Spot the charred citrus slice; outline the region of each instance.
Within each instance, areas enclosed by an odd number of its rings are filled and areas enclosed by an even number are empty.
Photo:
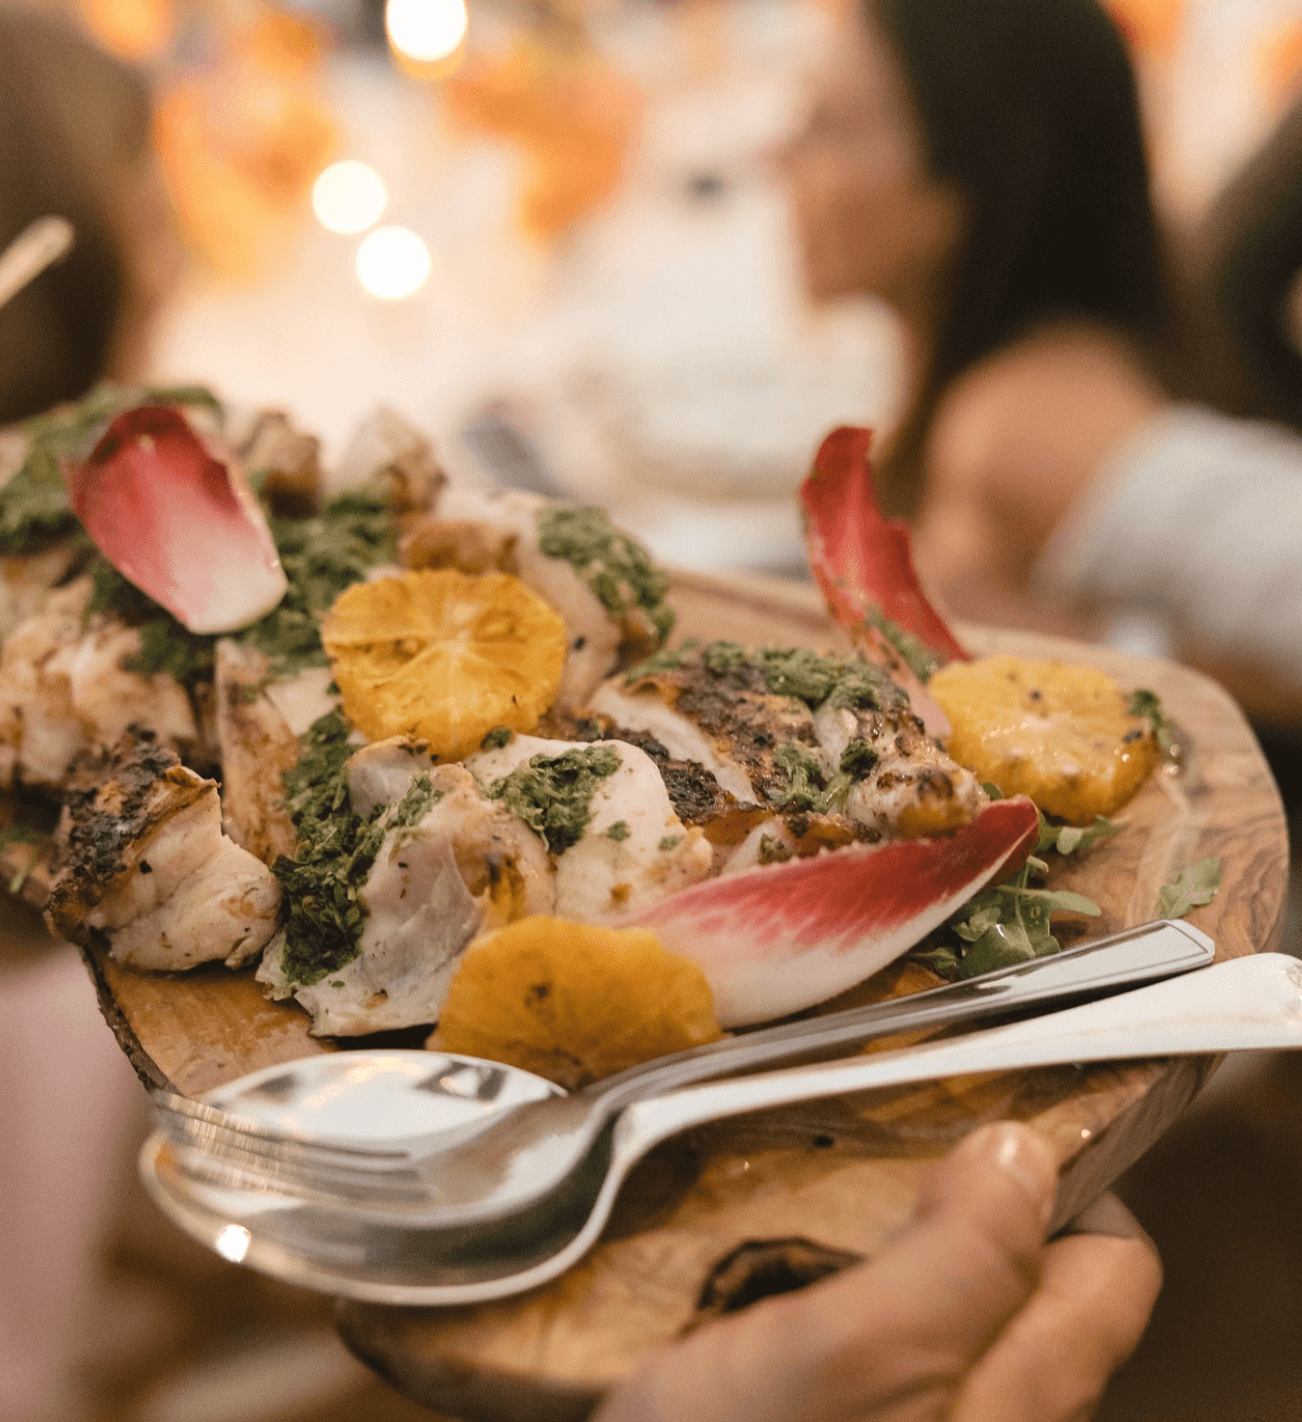
[[[433,1047],[518,1065],[572,1089],[649,1060],[717,1039],[721,1034],[706,977],[697,965],[664,949],[653,932],[637,929],[619,930],[546,916],[530,916],[479,939],[466,950],[453,978]]]
[[[371,740],[407,734],[424,739],[441,759],[459,760],[477,750],[486,732],[498,725],[528,733],[557,695],[566,653],[566,630],[562,618],[517,578],[499,573],[475,577],[445,569],[416,571],[352,585],[337,598],[323,622],[321,634],[349,718]]]
[[[1127,699],[1110,676],[1094,668],[1003,655],[971,662],[953,662],[933,675],[927,686],[951,722],[950,755],[985,781],[996,783],[1004,795],[1026,794],[1043,810],[1077,825],[1090,825],[1095,815],[1111,815],[1135,793],[1160,759],[1160,750],[1148,721],[1129,713]]]

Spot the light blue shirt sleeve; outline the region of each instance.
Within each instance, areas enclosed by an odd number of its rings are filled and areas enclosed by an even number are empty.
[[[1302,684],[1302,436],[1275,425],[1239,420],[1196,406],[1176,406],[1158,416],[1113,455],[1099,479],[1077,500],[1051,536],[1034,569],[1033,580],[1041,588],[1118,613],[1140,613],[1168,623],[1211,652],[1264,663]]]

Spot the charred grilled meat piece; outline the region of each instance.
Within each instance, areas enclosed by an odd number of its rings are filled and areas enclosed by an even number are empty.
[[[320,439],[295,428],[287,414],[280,410],[264,409],[256,411],[244,428],[230,431],[233,450],[272,514],[277,517],[304,518],[317,512],[321,498]]]
[[[107,936],[113,960],[144,969],[185,969],[218,958],[235,967],[260,952],[277,927],[280,887],[266,866],[223,834],[217,784],[190,771],[150,731],[129,730],[112,751],[84,760],[67,795],[56,839],[56,874],[46,918],[54,932],[84,944],[96,930]]]
[[[447,478],[428,439],[420,431],[392,411],[382,406],[361,424],[329,481],[329,493],[367,488],[383,491],[400,529],[423,518]]]
[[[862,766],[862,773],[853,780],[843,812],[856,822],[888,836],[917,837],[946,832],[972,821],[987,800],[974,774],[959,765],[926,733],[922,721],[906,709],[895,707],[874,708],[822,706],[814,715],[819,742],[832,764]]]
[[[607,680],[590,701],[591,708],[613,724],[654,741],[671,759],[700,765],[739,806],[757,805],[764,813],[746,824],[742,835],[707,834],[717,843],[738,843],[764,816],[781,816],[796,852],[805,853],[859,839],[939,833],[969,822],[984,801],[978,782],[928,737],[910,708],[907,694],[874,665],[861,658],[846,659],[802,649],[747,649],[731,643],[713,643],[703,649],[662,653],[625,675]]]

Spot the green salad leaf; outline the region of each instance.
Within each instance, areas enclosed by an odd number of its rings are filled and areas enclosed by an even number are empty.
[[[1165,918],[1181,918],[1193,908],[1210,904],[1220,886],[1221,874],[1219,857],[1206,858],[1183,870],[1170,882],[1162,886],[1159,899],[1161,916]]]

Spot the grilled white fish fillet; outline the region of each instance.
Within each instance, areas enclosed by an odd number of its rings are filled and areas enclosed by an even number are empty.
[[[122,662],[140,650],[139,632],[114,618],[98,614],[87,619],[85,612],[91,593],[91,579],[83,577],[52,593],[38,612],[20,622],[0,644],[0,784],[58,788],[65,782],[75,757],[89,748],[115,744],[131,723],[149,726],[164,741],[185,751],[194,747],[200,737],[188,695],[175,679],[162,673],[148,676],[123,669]]]
[[[267,950],[257,976],[277,998],[292,996],[313,1016],[312,1035],[354,1035],[436,1022],[460,954],[475,935],[526,914],[551,912],[555,891],[546,853],[539,840],[500,804],[487,800],[464,768],[451,764],[430,769],[390,741],[363,749],[352,784],[379,786],[378,764],[385,759],[388,786],[399,800],[416,774],[427,774],[440,798],[415,825],[387,832],[360,896],[368,913],[359,940],[360,956],[311,985],[294,985],[285,972],[280,939]]]
[[[891,687],[877,705],[847,706],[828,698],[814,710],[800,697],[771,691],[763,673],[753,665],[722,657],[712,668],[707,657],[687,656],[681,666],[637,671],[608,679],[590,700],[590,707],[615,726],[651,736],[673,757],[696,762],[713,776],[722,790],[737,800],[800,819],[794,839],[805,842],[812,826],[820,831],[800,853],[853,838],[910,837],[947,831],[971,820],[985,800],[973,773],[957,765],[925,732],[903,693]],[[811,805],[794,796],[789,756],[794,753],[826,787],[842,770],[842,759],[852,742],[859,742],[855,776],[836,805],[824,807],[821,826],[809,824]],[[829,818],[858,828],[843,836]]]
[[[161,970],[185,969],[217,958],[234,967],[256,955],[275,932],[280,902],[280,887],[266,866],[223,834],[217,784],[190,771],[149,732],[128,732],[113,751],[84,766],[88,788],[68,790],[56,842],[57,873],[46,915],[53,931],[84,944],[96,930],[107,936],[113,960],[139,968]]]
[[[675,812],[664,783],[653,761],[642,750],[621,741],[569,742],[515,734],[508,745],[471,756],[465,765],[487,791],[538,756],[551,761],[571,750],[585,752],[606,748],[618,758],[618,768],[597,782],[589,804],[589,819],[577,840],[556,855],[556,913],[560,916],[594,923],[613,922],[703,878],[710,872],[713,851],[699,829],[685,827]]]

